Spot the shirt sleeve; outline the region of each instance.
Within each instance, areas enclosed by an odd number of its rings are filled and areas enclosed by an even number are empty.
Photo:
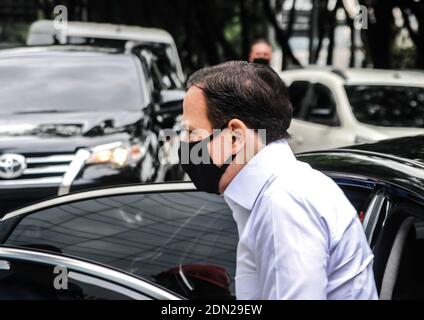
[[[328,231],[324,222],[314,210],[300,199],[297,199],[288,193],[278,193],[278,196],[273,194],[264,195],[257,205],[256,212],[252,229],[254,239],[253,243],[258,277],[262,292],[262,298],[275,300],[282,299],[326,299],[327,268],[329,241]]]

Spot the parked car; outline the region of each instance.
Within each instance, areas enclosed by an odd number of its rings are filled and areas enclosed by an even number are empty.
[[[38,269],[33,266],[34,262],[31,255],[25,255],[28,251],[37,254],[43,249],[43,252],[90,263],[101,264],[107,268],[115,268],[123,272],[164,286],[192,297],[194,290],[197,297],[205,297],[215,293],[215,297],[230,299],[234,289],[229,279],[233,276],[237,240],[236,227],[229,209],[219,196],[197,192],[191,183],[167,183],[161,184],[130,186],[71,194],[44,202],[10,214],[4,217],[0,224],[1,243],[0,252],[0,263],[9,267],[3,279],[7,280],[9,273],[13,272],[15,263],[19,264],[23,279],[37,279],[44,284],[44,288],[53,296],[51,282],[53,262],[49,263],[44,274],[37,270],[45,265],[40,259],[35,262],[42,264]],[[21,296],[30,286],[22,280],[21,285],[12,294]],[[0,296],[7,296],[7,290],[0,279]],[[124,285],[115,279],[108,280],[104,275],[99,275],[102,280]],[[97,272],[94,268],[91,274],[94,278]],[[73,289],[71,290],[68,296],[74,296]],[[85,284],[77,283],[78,289]],[[31,226],[27,225],[31,221],[36,222]],[[19,255],[18,263],[13,259]],[[43,296],[42,288],[38,295]],[[22,240],[24,245],[17,244]],[[23,237],[14,238],[19,234]],[[33,208],[37,213],[32,214]]]
[[[0,248],[0,281],[2,285],[0,292],[0,300],[159,300],[182,300],[179,296],[152,283],[135,276],[113,268],[90,262],[45,252],[12,248]],[[57,280],[57,288],[55,288],[55,276],[61,276],[62,269],[66,280]]]
[[[51,45],[58,44],[89,45],[94,46],[121,47],[138,45],[139,46],[146,46],[167,61],[167,64],[172,70],[171,76],[179,78],[172,80],[183,83],[185,78],[182,67],[177,48],[171,35],[165,30],[154,28],[145,28],[134,26],[119,25],[102,23],[68,21],[57,28],[52,20],[40,20],[35,22],[30,26],[27,38],[27,46]],[[163,67],[164,63],[159,67]]]
[[[288,88],[288,93],[294,109],[293,120],[289,130],[292,135],[290,145],[295,152],[300,152],[339,147],[360,143],[366,143],[391,138],[415,135],[424,133],[424,72],[385,70],[357,69],[342,70],[310,67],[304,69],[284,71],[281,76]]]
[[[42,252],[73,259],[102,264],[153,282],[186,298],[209,298],[234,299],[234,280],[238,237],[237,229],[230,210],[221,196],[199,192],[188,182],[118,187],[72,194],[45,201],[7,214],[0,222],[0,264],[7,265],[10,271],[14,271],[15,257],[19,256],[20,269],[26,278],[34,278],[33,256]],[[361,220],[369,243],[375,254],[374,268],[377,287],[383,299],[419,299],[424,298],[424,185],[424,135],[340,149],[311,152],[298,155],[298,159],[308,163],[328,175],[339,185],[356,209]],[[0,293],[7,295],[7,291],[0,280]],[[29,286],[23,282],[19,288],[23,293]]]
[[[135,47],[128,51],[112,48],[68,45],[24,48],[0,51],[0,160],[0,213],[44,198],[89,188],[151,181],[155,181],[160,165],[158,159],[160,144],[158,135],[161,129],[173,126],[175,118],[181,113],[184,91],[178,86],[170,88],[163,86],[152,70],[157,69],[153,53],[144,48]]]

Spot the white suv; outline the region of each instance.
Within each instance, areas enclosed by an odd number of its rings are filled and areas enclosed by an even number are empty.
[[[359,143],[370,142],[395,137],[424,134],[424,73],[412,71],[379,70],[367,69],[351,69],[341,70],[309,67],[304,69],[284,71],[280,74],[288,89],[288,93],[294,109],[293,118],[289,131],[292,136],[290,143],[295,152],[300,152],[345,146]]]

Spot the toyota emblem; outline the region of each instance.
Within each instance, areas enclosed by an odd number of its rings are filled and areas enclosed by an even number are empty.
[[[17,154],[4,154],[0,156],[0,178],[5,179],[12,179],[20,177],[24,172],[27,167],[26,160],[24,156]]]

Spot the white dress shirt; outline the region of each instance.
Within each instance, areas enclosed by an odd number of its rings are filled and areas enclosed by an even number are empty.
[[[378,299],[372,267],[373,255],[367,242],[360,222],[355,210],[340,188],[328,177],[312,168],[307,164],[296,160],[286,140],[281,140],[269,144],[253,157],[236,176],[224,192],[225,199],[232,210],[238,228],[239,242],[237,250],[236,285],[236,299]]]

